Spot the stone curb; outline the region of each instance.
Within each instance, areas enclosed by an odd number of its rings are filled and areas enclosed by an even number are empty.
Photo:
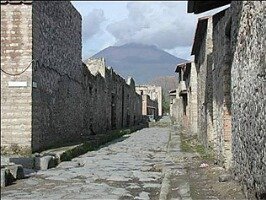
[[[159,199],[160,200],[167,200],[169,194],[171,189],[171,176],[175,174],[176,174],[176,167],[178,167],[174,161],[174,160],[178,155],[180,151],[180,141],[179,137],[176,133],[178,129],[174,126],[172,126],[170,131],[168,144],[167,145],[167,155],[166,157],[168,161],[164,164],[163,171],[164,177],[162,183]],[[190,187],[188,182],[185,182],[185,185],[180,185],[180,189],[179,194],[181,199],[191,200],[190,193]]]
[[[33,154],[33,156],[29,157],[12,157],[8,158],[4,165],[1,165],[1,188],[9,185],[16,180],[24,178],[24,169],[37,170],[35,171],[41,170],[45,170],[56,167],[59,163],[66,160],[65,156],[66,154],[70,155],[67,159],[71,159],[83,154],[91,150],[92,149],[85,149],[79,154],[76,153],[78,148],[82,148],[82,147],[87,144],[83,143],[82,144],[48,150],[38,153]],[[120,133],[116,139],[120,138],[124,135],[129,134],[136,131],[146,127],[146,125],[142,124],[127,129],[121,130],[116,131]],[[109,140],[103,136],[109,136],[107,134],[102,134],[103,138],[98,135],[101,141],[96,141],[96,146],[92,148],[98,148],[102,145],[106,144],[113,140]],[[91,140],[87,143],[92,142]],[[74,151],[75,153],[70,154]]]
[[[164,177],[162,183],[161,189],[159,197],[159,200],[167,200],[167,196],[169,192],[170,188],[170,174],[171,173],[167,172],[165,174],[164,172]]]
[[[22,166],[22,165],[11,164],[9,165],[1,165],[1,187],[4,187],[13,183],[12,182],[16,181],[14,180],[23,179],[25,177],[24,174],[24,170]]]

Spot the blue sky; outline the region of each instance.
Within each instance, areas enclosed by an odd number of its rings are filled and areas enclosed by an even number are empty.
[[[200,15],[187,14],[187,1],[162,1],[164,2],[156,1],[134,1],[126,2],[128,1],[72,1],[72,3],[82,16],[82,28],[83,60],[95,54],[108,46],[121,45],[132,42],[153,45],[155,45],[179,58],[190,59],[191,46],[192,46],[197,20],[197,18],[217,12],[217,9],[211,12],[204,13]]]

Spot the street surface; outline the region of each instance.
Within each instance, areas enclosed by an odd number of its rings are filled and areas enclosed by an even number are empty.
[[[233,181],[219,182],[217,178],[225,173],[224,169],[214,164],[213,160],[202,159],[199,154],[191,152],[183,152],[180,148],[181,144],[180,135],[181,131],[178,126],[170,125],[170,119],[164,116],[160,121],[152,124],[150,128],[146,128],[136,132],[126,135],[119,139],[107,144],[96,151],[92,151],[66,162],[62,162],[55,168],[50,169],[31,174],[26,179],[18,180],[11,185],[1,189],[1,199],[39,199],[47,199],[51,200],[58,199],[69,199],[73,200],[77,199],[96,200],[197,200],[213,199],[217,200],[234,199],[245,199],[242,192],[239,184]],[[202,164],[208,167],[201,168]]]
[[[13,185],[7,187],[2,189],[1,194],[2,199],[90,199],[94,200],[99,199],[104,199],[108,200],[115,199],[159,199],[160,192],[164,175],[162,172],[166,159],[167,144],[169,139],[170,129],[168,128],[152,127],[154,128],[146,128],[123,137],[111,143],[96,151],[89,152],[79,157],[75,158],[70,161],[60,163],[56,168],[40,171],[26,179],[16,181]],[[170,119],[162,119],[167,121]]]

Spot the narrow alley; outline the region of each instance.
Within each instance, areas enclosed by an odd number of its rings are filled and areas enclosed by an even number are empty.
[[[180,137],[177,127],[171,125],[170,119],[166,116],[152,126],[122,137],[114,141],[103,146],[96,151],[92,151],[73,159],[69,161],[62,162],[55,168],[40,171],[30,174],[24,179],[16,181],[13,185],[1,189],[1,199],[86,199],[93,200],[100,199],[104,200],[121,199],[152,199],[150,200],[158,199],[162,200],[171,199],[193,199],[189,181],[187,166],[187,158],[192,158],[197,154],[182,152],[180,148],[181,144]],[[215,197],[215,192],[208,192],[204,191],[204,199],[224,199]],[[193,177],[198,179],[199,182],[204,180],[195,175],[198,170],[194,170]]]

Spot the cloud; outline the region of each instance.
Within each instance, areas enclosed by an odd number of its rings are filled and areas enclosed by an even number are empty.
[[[82,28],[83,36],[83,40],[84,42],[100,32],[101,32],[101,25],[106,19],[104,15],[104,11],[101,9],[93,9],[89,14],[83,17],[83,23],[82,21],[83,30]]]
[[[155,45],[163,49],[173,49],[181,46],[186,47],[192,45],[195,26],[196,21],[196,17],[192,15],[188,15],[186,12],[186,2],[129,2],[127,5],[128,13],[129,11],[128,17],[122,20],[112,23],[107,26],[107,31],[115,37],[116,41],[116,45],[119,45],[132,42],[147,44],[151,45]]]

